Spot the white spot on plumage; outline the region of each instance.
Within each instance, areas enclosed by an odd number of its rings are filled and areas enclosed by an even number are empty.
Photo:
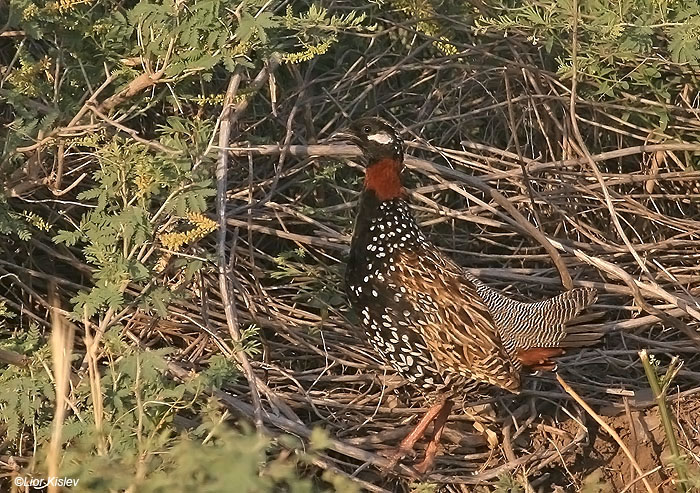
[[[381,131],[367,136],[367,140],[375,142],[382,145],[386,145],[393,142],[393,137],[389,132]]]

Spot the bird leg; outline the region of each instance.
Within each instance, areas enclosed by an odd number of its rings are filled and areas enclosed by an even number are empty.
[[[433,466],[440,442],[443,431],[453,405],[452,401],[448,399],[446,401],[435,419],[433,436],[426,449],[424,460],[413,467],[422,475],[426,474]]]
[[[429,408],[427,412],[412,430],[401,442],[398,448],[388,457],[389,462],[386,468],[389,471],[393,470],[400,460],[413,451],[415,445],[424,435],[430,423],[443,414],[443,409],[447,408],[447,416],[443,419],[446,420],[453,403],[447,399],[441,399]],[[438,431],[436,422],[435,435],[441,434],[441,429]],[[445,426],[443,421],[442,426]],[[433,451],[433,456],[436,454]]]

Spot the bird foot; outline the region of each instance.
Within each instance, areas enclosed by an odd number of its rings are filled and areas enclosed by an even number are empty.
[[[433,468],[438,450],[442,429],[442,428],[436,432],[426,448],[424,460],[412,467],[418,472],[421,477],[425,476],[429,471]]]
[[[398,448],[388,456],[388,462],[382,469],[388,473],[392,473],[400,461],[414,451],[414,447],[418,440],[424,435],[429,424],[434,421],[434,428],[433,435],[426,449],[425,457],[420,463],[413,467],[415,474],[411,474],[415,479],[419,479],[427,473],[433,466],[438,449],[443,429],[452,407],[452,402],[449,400],[444,400],[432,406],[416,426],[402,441]]]
[[[387,475],[398,474],[396,468],[403,459],[410,455],[413,455],[414,450],[403,450],[398,446],[391,454],[387,456],[388,462],[381,468],[382,474]],[[418,481],[423,479],[425,475],[425,470],[420,470],[415,466],[407,465],[401,469],[401,474],[407,476],[414,481]],[[424,460],[417,466],[419,466],[425,462]],[[428,467],[426,471],[430,468]]]
[[[422,461],[414,465],[409,466],[402,472],[408,472],[412,479],[417,480],[424,478],[427,473],[431,470],[435,462],[436,454],[438,449],[438,445],[433,438],[426,449],[425,456]],[[403,448],[399,446],[389,455],[387,455],[388,463],[382,467],[382,471],[386,474],[394,473],[396,468],[401,460],[409,456],[413,456],[415,451],[413,449]]]
[[[392,473],[400,461],[413,452],[413,447],[406,447],[401,445],[393,450],[391,454],[387,456],[388,462],[382,469],[387,473]]]
[[[425,457],[423,461],[413,466],[413,469],[418,473],[416,479],[424,478],[434,465],[435,459],[434,455],[433,457],[432,457]]]

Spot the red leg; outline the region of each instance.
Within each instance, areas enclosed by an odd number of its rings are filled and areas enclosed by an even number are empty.
[[[428,409],[425,415],[413,429],[401,442],[399,446],[389,458],[389,463],[385,469],[392,471],[398,462],[412,451],[416,443],[421,439],[430,423],[438,417],[443,409],[449,405],[447,412],[449,416],[449,409],[451,409],[452,401],[441,399]]]
[[[453,405],[452,400],[447,400],[435,419],[433,436],[426,449],[424,460],[415,466],[414,467],[422,476],[431,469],[435,460],[443,431]]]

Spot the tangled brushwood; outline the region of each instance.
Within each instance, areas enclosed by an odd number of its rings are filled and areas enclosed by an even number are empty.
[[[0,490],[9,490],[16,478],[79,478],[75,491],[238,491],[687,492],[700,488],[700,86],[700,7],[693,1],[621,0],[613,9],[603,2],[386,0],[382,2],[293,2],[250,0],[228,5],[217,0],[116,2],[12,0],[0,6],[0,140]],[[368,348],[348,305],[342,282],[362,177],[358,148],[322,141],[352,119],[379,114],[400,130],[407,147],[405,180],[420,228],[445,253],[488,286],[521,300],[541,300],[575,287],[597,288],[598,301],[576,321],[583,347],[557,358],[558,372],[527,375],[521,394],[460,395],[446,426],[433,470],[418,478],[407,459],[388,475],[389,456],[430,404]],[[604,332],[603,340],[586,346],[590,332]]]

